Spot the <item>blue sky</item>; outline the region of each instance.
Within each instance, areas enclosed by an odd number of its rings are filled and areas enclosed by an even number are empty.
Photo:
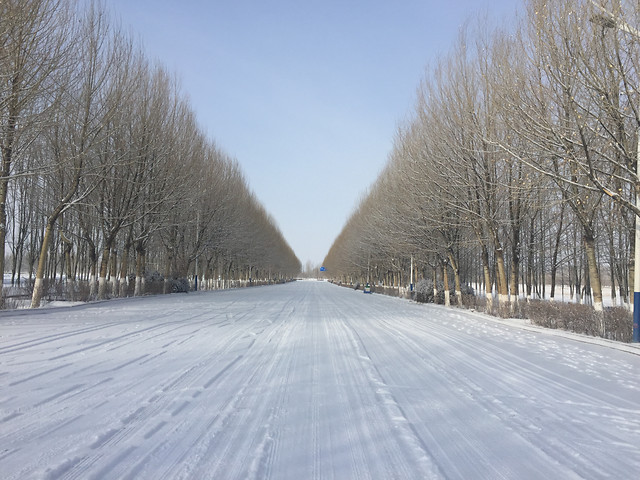
[[[274,219],[302,262],[320,263],[358,202],[386,163],[397,127],[411,113],[416,89],[427,67],[451,49],[464,23],[483,13],[498,21],[514,19],[522,0],[455,0],[445,1],[411,0],[368,1],[302,0],[106,0],[110,8],[142,42],[149,57],[158,59],[178,76],[196,111],[201,127],[227,153],[238,160],[253,191]]]

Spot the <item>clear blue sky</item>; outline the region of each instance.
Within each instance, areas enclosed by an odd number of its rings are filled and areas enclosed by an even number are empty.
[[[178,75],[204,130],[225,151],[238,160],[253,191],[274,219],[301,261],[320,263],[364,192],[371,185],[386,162],[397,126],[412,109],[416,89],[427,66],[452,48],[461,27],[479,13],[498,21],[514,19],[522,0],[390,0],[386,1],[344,0],[107,0],[107,4],[143,43],[149,57],[158,59]]]

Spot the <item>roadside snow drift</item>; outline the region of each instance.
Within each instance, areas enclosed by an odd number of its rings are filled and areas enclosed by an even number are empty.
[[[556,336],[511,326],[477,314],[362,293],[320,282],[300,282],[288,285],[229,291],[121,300],[77,307],[0,313],[0,476],[4,479],[296,479],[513,479],[632,478],[640,472],[640,355],[581,341],[578,336]]]

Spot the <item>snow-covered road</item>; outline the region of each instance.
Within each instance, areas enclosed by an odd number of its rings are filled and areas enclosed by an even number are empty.
[[[0,315],[0,476],[4,479],[52,478],[79,479],[419,479],[428,478],[477,479],[634,478],[640,471],[640,355],[594,344],[514,327],[477,314],[358,292],[319,282],[299,282],[282,286],[115,301],[85,306],[27,312],[5,312]]]

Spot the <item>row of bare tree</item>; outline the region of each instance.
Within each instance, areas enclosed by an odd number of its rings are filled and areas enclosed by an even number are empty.
[[[33,280],[32,307],[40,305],[45,286],[58,279],[64,282],[72,298],[80,280],[88,282],[93,298],[133,293],[135,273],[135,294],[143,293],[145,272],[158,270],[166,281],[196,275],[207,280],[268,279],[293,277],[301,265],[274,222],[252,194],[236,162],[209,140],[199,128],[192,107],[173,76],[162,66],[148,60],[129,34],[123,33],[99,3],[81,7],[72,0],[9,0],[0,2],[0,142],[2,157],[0,184],[0,271],[12,271],[12,282],[18,282],[23,271]]]
[[[500,306],[515,305],[522,294],[533,297],[549,284],[547,296],[554,297],[556,283],[569,284],[574,298],[587,294],[597,311],[603,308],[602,282],[611,284],[614,301],[628,302],[632,279],[635,217],[640,212],[635,202],[640,183],[636,172],[639,152],[638,133],[640,122],[640,3],[629,0],[527,0],[526,12],[516,27],[505,30],[483,26],[464,30],[455,48],[427,72],[419,87],[413,117],[399,129],[386,167],[349,220],[324,261],[328,272],[336,279],[408,284],[412,256],[419,275],[429,275],[432,268],[447,281],[452,277],[459,302],[462,284],[482,284],[490,301],[495,293]]]

